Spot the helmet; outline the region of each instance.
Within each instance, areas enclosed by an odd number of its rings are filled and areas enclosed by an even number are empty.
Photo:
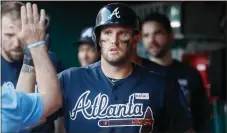
[[[93,47],[94,45],[94,43],[92,39],[93,31],[93,27],[87,27],[83,29],[81,33],[81,35],[79,39],[80,40],[78,40],[73,44],[79,45],[84,43],[91,44]]]
[[[103,7],[99,12],[96,19],[96,23],[93,34],[93,39],[98,50],[100,49],[99,44],[99,36],[100,38],[101,27],[108,25],[113,25],[126,26],[132,28],[133,32],[136,34],[138,34],[140,30],[140,20],[139,18],[133,10],[128,6],[124,4],[120,3],[112,3]]]

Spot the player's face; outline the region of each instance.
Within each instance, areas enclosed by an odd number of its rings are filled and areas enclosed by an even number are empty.
[[[79,48],[78,54],[78,58],[81,65],[82,66],[86,66],[93,63],[97,60],[98,56],[98,53],[95,47],[90,45],[91,44],[81,44]]]
[[[11,62],[21,60],[23,57],[23,49],[20,44],[20,42],[17,36],[17,35],[21,30],[21,21],[19,20],[13,20],[9,17],[6,15],[2,17],[2,29],[1,40],[2,45],[1,47],[3,54],[7,60]]]
[[[102,58],[113,65],[115,65],[124,64],[129,58],[131,54],[133,39],[132,29],[120,26],[107,26],[103,28],[100,35],[100,43]]]
[[[172,33],[168,33],[163,26],[163,25],[155,21],[149,21],[145,23],[144,23],[142,27],[142,38],[145,49],[149,52],[149,54],[155,57],[161,57],[165,56],[168,51],[169,51],[171,47],[172,37]]]

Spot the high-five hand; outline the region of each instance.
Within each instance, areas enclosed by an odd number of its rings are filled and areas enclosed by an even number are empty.
[[[20,39],[22,43],[23,47],[24,47],[30,44],[41,41],[45,39],[45,11],[46,10],[42,9],[39,17],[38,8],[36,4],[31,5],[31,3],[27,3],[25,8],[25,6],[22,6],[21,9],[21,15],[22,25],[22,29],[18,36]]]

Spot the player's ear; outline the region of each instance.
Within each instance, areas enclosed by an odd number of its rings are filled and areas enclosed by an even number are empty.
[[[102,44],[100,40],[99,40],[98,44],[100,47],[101,48],[102,48]]]
[[[134,38],[136,43],[139,43],[141,39],[141,33],[140,31],[137,35],[136,34]]]
[[[172,32],[170,32],[169,35],[171,41],[175,40],[174,39],[174,33]]]
[[[141,32],[137,33],[139,34],[134,35],[133,40],[133,41],[134,46],[132,47],[136,48],[138,43],[140,42],[141,38]]]

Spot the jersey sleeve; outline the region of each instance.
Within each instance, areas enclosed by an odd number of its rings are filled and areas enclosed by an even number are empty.
[[[2,131],[5,132],[14,132],[19,131],[24,128],[28,126],[32,126],[36,124],[40,119],[43,113],[43,102],[39,96],[37,95],[39,94],[32,93],[34,94],[29,94],[21,92],[17,92],[14,87],[14,85],[10,82],[8,82],[3,84],[2,89],[2,123],[3,123],[2,127]]]
[[[53,123],[57,118],[63,116],[64,114],[63,115],[64,109],[63,111],[64,107],[64,102],[67,96],[66,95],[64,87],[65,89],[65,78],[64,80],[65,77],[63,72],[59,74],[58,73],[58,78],[60,82],[61,88],[61,92],[63,100],[63,104],[62,108],[59,109],[55,112],[49,116],[48,116],[46,120],[48,121],[46,123],[50,122],[48,123]]]
[[[212,129],[209,129],[212,127],[211,114],[211,106],[209,105],[208,98],[206,94],[206,90],[203,83],[202,78],[200,74],[196,69],[193,74],[192,81],[191,85],[190,83],[191,93],[191,107],[194,118],[195,124],[195,129],[198,131],[204,132],[208,132]]]
[[[65,100],[66,102],[67,98],[67,94],[68,96],[67,91],[68,85],[67,87],[69,80],[69,74],[67,73],[70,73],[66,70],[58,74],[59,82],[60,80],[61,90],[63,102],[63,104],[62,108],[57,111],[59,116],[63,116],[64,114],[64,108],[66,104]]]
[[[36,124],[40,119],[43,113],[43,102],[40,96],[36,93],[27,94],[20,92],[18,92],[18,104],[20,109],[20,113],[23,119],[22,121],[23,121],[22,127],[24,128],[28,126],[32,126]]]
[[[183,98],[183,93],[182,93],[178,83],[177,81],[173,81],[172,76],[168,75],[166,80],[165,89],[164,100],[165,112],[166,118],[165,118],[162,120],[166,121],[166,127],[169,131],[170,132],[185,132],[189,130],[193,129],[193,124],[192,119],[189,114],[189,110],[187,108],[186,103],[186,99]],[[166,120],[167,119],[169,120]]]
[[[67,78],[67,71],[64,71],[59,74],[58,75],[59,80],[60,82],[62,95],[63,99],[63,104],[65,100],[66,100],[67,96],[67,81],[68,83]]]
[[[81,78],[78,75],[79,68],[75,67],[71,67],[73,68],[70,68],[58,74],[58,78],[60,82],[61,88],[62,97],[63,101],[63,105],[61,109],[57,112],[61,115],[59,116],[63,116],[64,110],[67,106],[67,101],[68,97],[69,97],[74,94],[70,94],[70,89],[76,89],[70,84],[74,84],[75,86],[77,79],[75,78]]]

